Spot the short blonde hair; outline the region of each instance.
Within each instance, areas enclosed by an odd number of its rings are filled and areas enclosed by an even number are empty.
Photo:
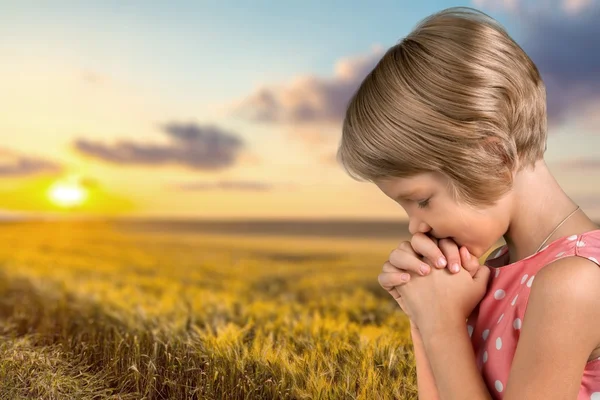
[[[389,49],[363,81],[348,103],[337,159],[352,178],[363,182],[394,177],[407,178],[426,172],[439,172],[450,178],[452,193],[457,199],[473,206],[491,206],[512,188],[512,172],[534,165],[545,154],[547,135],[546,89],[536,66],[523,50],[494,19],[480,11],[467,7],[453,7],[438,12],[422,20],[413,31],[399,43]]]

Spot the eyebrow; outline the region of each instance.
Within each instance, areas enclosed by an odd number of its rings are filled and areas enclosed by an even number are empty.
[[[404,199],[408,199],[408,198],[413,196],[417,193],[420,192],[420,189],[415,189],[406,192],[402,192],[397,195],[396,195],[395,199],[397,200]]]

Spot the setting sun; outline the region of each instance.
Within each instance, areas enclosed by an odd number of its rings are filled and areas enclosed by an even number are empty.
[[[80,205],[84,202],[87,197],[87,193],[85,189],[75,183],[58,182],[52,186],[49,191],[49,196],[52,202],[57,205],[63,207],[72,207]]]

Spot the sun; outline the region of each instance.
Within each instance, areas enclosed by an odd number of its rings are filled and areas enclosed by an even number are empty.
[[[76,183],[64,182],[58,182],[52,185],[48,193],[50,199],[55,205],[66,208],[71,208],[83,204],[87,198],[87,191],[82,187]]]

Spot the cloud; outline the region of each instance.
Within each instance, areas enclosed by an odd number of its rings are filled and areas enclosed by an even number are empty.
[[[558,11],[568,15],[575,15],[584,12],[594,5],[592,0],[538,0],[534,1],[514,0],[473,0],[474,6],[491,10],[497,10],[508,11],[514,14],[522,14],[526,13],[535,14],[543,13],[547,15],[549,11]]]
[[[481,8],[506,10],[523,30],[518,41],[539,68],[547,88],[548,118],[551,125],[563,123],[567,118],[585,118],[587,126],[593,126],[592,116],[600,113],[600,54],[594,44],[600,35],[600,8],[597,3],[590,0],[548,0],[533,2],[522,0],[474,0],[474,4]],[[368,72],[374,67],[386,50],[376,45],[369,53],[340,60],[336,65],[333,77],[329,78],[307,75],[299,77],[279,86],[263,86],[233,106],[233,114],[256,122],[293,124],[314,123],[329,123],[340,124],[348,101]]]
[[[59,163],[46,159],[35,157],[30,157],[18,154],[10,150],[0,148],[0,177],[24,177],[50,173],[52,174],[62,172],[63,168]]]
[[[600,26],[597,22],[600,17],[600,7],[587,8],[585,13],[578,14],[574,16],[560,18],[539,16],[535,17],[523,16],[527,21],[526,36],[523,42],[522,46],[539,68],[547,88],[548,115],[550,123],[559,123],[570,117],[582,116],[581,110],[593,115],[589,108],[600,100],[600,55],[595,44],[595,38],[600,37]],[[596,112],[600,112],[600,108],[596,103]]]
[[[562,2],[562,7],[564,11],[570,14],[577,14],[582,12],[593,5],[593,0],[566,0]]]
[[[100,188],[100,181],[94,177],[77,174],[70,174],[62,179],[62,182],[72,185],[79,186],[88,189],[96,189]]]
[[[250,181],[221,181],[219,182],[202,182],[182,183],[173,185],[172,187],[179,190],[188,191],[198,191],[221,190],[248,191],[269,191],[273,189],[272,185],[267,183]]]
[[[596,39],[600,34],[600,26],[597,22],[600,17],[600,8],[597,2],[590,0],[547,0],[535,2],[520,0],[474,0],[473,3],[485,12],[489,10],[499,10],[508,12],[517,25],[523,28],[519,43],[538,67],[547,89],[548,118],[550,125],[564,123],[567,119],[584,118],[588,126],[596,126],[594,115],[600,114],[600,55],[597,51]]]
[[[588,193],[582,193],[571,196],[572,200],[581,207],[581,208],[589,217],[598,222],[600,222],[600,194]]]
[[[233,114],[253,121],[273,123],[321,123],[326,122],[339,123],[342,119],[348,102],[360,83],[382,57],[385,51],[382,46],[374,46],[369,53],[357,57],[342,59],[336,64],[333,77],[329,78],[324,78],[311,75],[302,76],[281,87],[263,87],[233,106]]]
[[[244,146],[243,141],[235,135],[214,126],[202,126],[192,123],[187,124],[169,123],[161,126],[162,131],[170,138],[170,143],[164,144],[141,143],[124,140],[119,141],[114,144],[105,144],[100,142],[83,139],[77,139],[74,143],[75,149],[82,154],[111,163],[123,165],[181,165],[192,169],[209,171],[224,169],[233,165],[238,161],[239,152]]]
[[[600,194],[587,193],[589,194],[579,194],[573,196],[573,200],[583,208],[591,208],[598,209],[600,206]]]
[[[561,162],[559,164],[560,168],[576,169],[590,171],[596,170],[600,173],[600,159],[594,158],[578,158],[570,160]]]

